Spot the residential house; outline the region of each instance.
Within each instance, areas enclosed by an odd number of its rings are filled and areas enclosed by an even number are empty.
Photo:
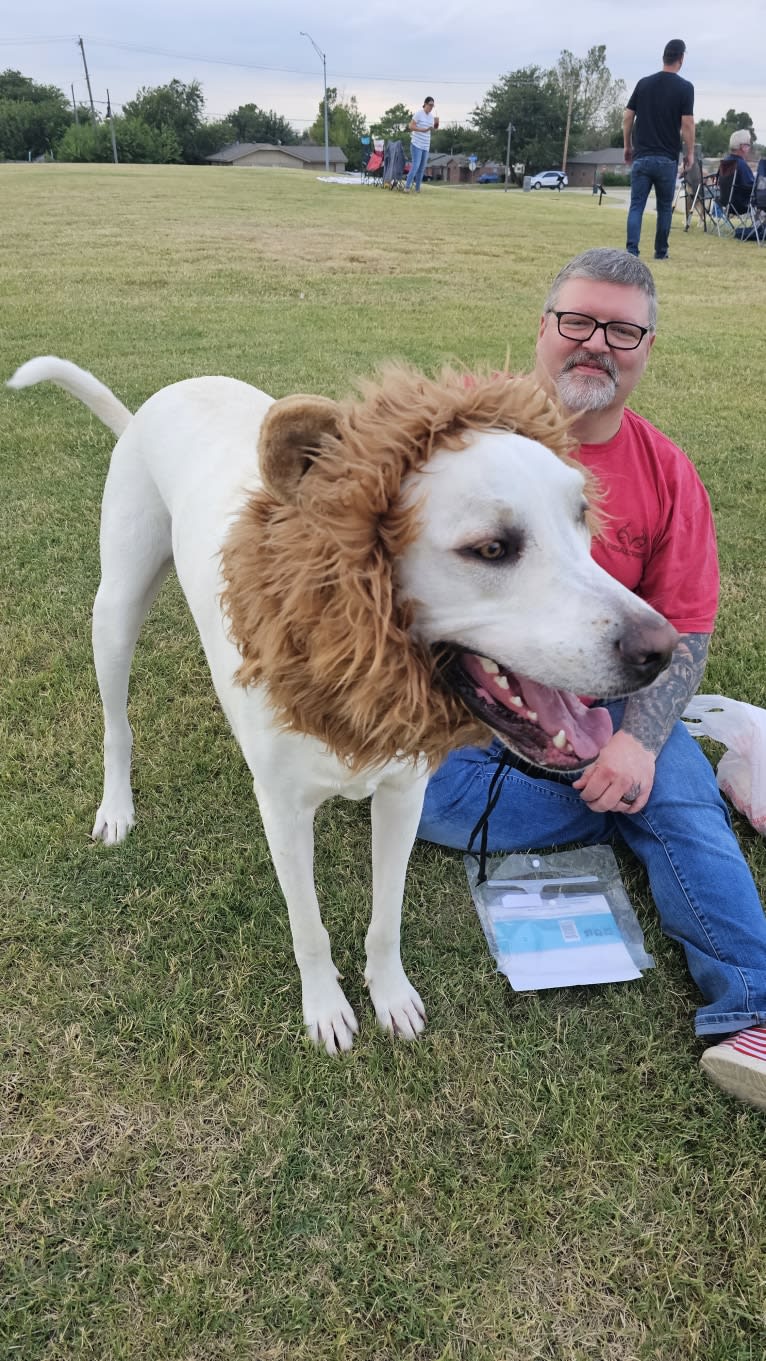
[[[568,158],[566,168],[570,187],[590,187],[595,183],[600,183],[604,173],[630,174],[630,168],[625,162],[622,148],[605,148],[574,154]]]
[[[325,147],[306,144],[277,144],[236,142],[205,158],[208,163],[217,165],[276,167],[312,170],[320,173],[325,167]],[[345,172],[346,154],[337,146],[329,146],[328,153],[330,174],[341,174]]]

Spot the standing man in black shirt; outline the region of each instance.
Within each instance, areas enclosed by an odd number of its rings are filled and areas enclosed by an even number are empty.
[[[693,85],[678,74],[683,63],[686,47],[682,40],[674,39],[664,49],[662,70],[639,80],[627,104],[623,118],[625,161],[632,166],[630,205],[627,224],[627,251],[638,257],[643,213],[651,187],[655,190],[657,213],[654,259],[665,259],[668,255],[668,238],[671,226],[672,208],[682,138],[685,145],[684,170],[690,169],[693,163],[694,151]]]

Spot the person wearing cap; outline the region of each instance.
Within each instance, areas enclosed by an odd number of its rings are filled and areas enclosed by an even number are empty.
[[[694,86],[679,75],[686,49],[683,39],[673,39],[665,46],[662,70],[639,80],[627,103],[623,117],[624,159],[631,167],[631,197],[627,223],[627,251],[638,256],[643,214],[650,189],[655,191],[657,215],[654,249],[654,259],[666,259],[682,138],[685,145],[684,170],[690,170],[694,157]]]
[[[721,207],[726,208],[729,204],[737,214],[745,214],[748,210],[754,182],[754,174],[746,159],[751,148],[751,134],[746,128],[732,132],[729,142],[729,153],[720,161],[718,179]]]
[[[414,191],[419,194],[428,159],[430,147],[431,131],[439,128],[439,119],[433,114],[434,102],[433,96],[426,96],[423,107],[414,114],[408,128],[412,131],[411,147],[411,164],[405,186],[405,192],[410,192],[414,183]]]

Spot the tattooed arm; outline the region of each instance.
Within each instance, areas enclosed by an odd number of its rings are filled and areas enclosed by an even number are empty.
[[[596,760],[574,784],[593,811],[641,812],[648,799],[653,785],[656,758],[678,719],[698,687],[704,671],[710,639],[710,634],[689,633],[681,635],[668,668],[646,690],[636,693],[627,700],[622,725],[602,750]]]

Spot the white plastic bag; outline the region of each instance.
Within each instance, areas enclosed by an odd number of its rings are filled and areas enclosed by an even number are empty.
[[[766,710],[749,704],[718,695],[696,695],[681,715],[690,733],[696,737],[706,736],[724,744],[727,748],[717,767],[717,782],[723,793],[762,835],[766,835]]]

